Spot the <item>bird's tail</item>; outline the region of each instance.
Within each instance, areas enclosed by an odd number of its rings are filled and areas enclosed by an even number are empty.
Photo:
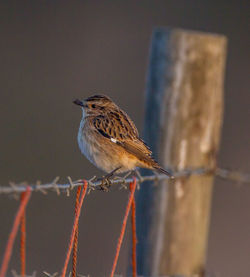
[[[154,166],[154,168],[155,170],[168,176],[171,178],[174,178],[173,174],[172,173],[172,172],[166,170],[161,167],[157,164],[157,165]]]

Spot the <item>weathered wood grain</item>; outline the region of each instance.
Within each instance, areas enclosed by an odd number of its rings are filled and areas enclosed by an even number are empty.
[[[177,170],[201,167],[214,168],[219,147],[220,135],[223,113],[223,87],[226,52],[226,40],[225,36],[175,29],[157,29],[154,33],[152,41],[146,92],[145,139],[152,149],[161,165]],[[149,183],[143,184],[137,196],[138,265],[138,274],[151,275],[181,274],[185,275],[198,274],[203,274],[206,255],[213,182],[213,176],[206,176],[190,176],[190,178],[180,178],[168,184],[164,181],[156,187]]]

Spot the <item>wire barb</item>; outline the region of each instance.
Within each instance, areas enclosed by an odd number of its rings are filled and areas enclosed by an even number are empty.
[[[19,275],[16,271],[12,269],[11,272],[13,277],[22,277],[22,275]],[[34,271],[33,272],[31,275],[25,275],[25,277],[36,277],[36,273],[38,272]]]
[[[221,178],[233,181],[241,184],[245,183],[249,183],[250,181],[250,173],[244,173],[234,170],[234,171],[227,169],[217,168],[215,171],[215,175]]]
[[[59,194],[60,196],[60,191],[57,183],[60,178],[58,175],[52,182],[51,185],[52,183],[52,189],[53,187],[56,192],[58,196]]]
[[[43,271],[44,274],[49,277],[56,277],[58,274],[58,272],[56,272],[52,274],[49,273],[45,271]]]
[[[47,194],[47,191],[44,189],[43,188],[41,184],[41,182],[39,179],[36,183],[35,189],[33,190],[38,191],[39,191],[43,194],[45,194],[43,195]]]

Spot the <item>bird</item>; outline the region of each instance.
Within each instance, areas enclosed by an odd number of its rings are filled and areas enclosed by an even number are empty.
[[[152,151],[140,137],[137,129],[134,123],[125,111],[124,111],[107,96],[103,95],[93,95],[81,101],[82,100],[77,99],[72,102],[82,108],[82,117],[77,138],[80,150],[91,163],[106,173],[105,178],[107,179],[114,175],[135,170],[137,167],[151,169],[167,175],[171,178],[173,177],[171,173],[160,166],[152,156]]]

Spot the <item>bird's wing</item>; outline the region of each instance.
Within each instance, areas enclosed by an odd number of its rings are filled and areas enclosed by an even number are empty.
[[[129,118],[127,114],[121,111],[118,112],[112,111],[104,115],[99,115],[93,119],[93,124],[95,128],[101,135],[110,140],[114,143],[120,146],[129,153],[132,154],[141,160],[148,160],[146,159],[152,160],[151,155],[152,153],[147,145],[139,138],[138,131],[135,126],[131,119]]]

